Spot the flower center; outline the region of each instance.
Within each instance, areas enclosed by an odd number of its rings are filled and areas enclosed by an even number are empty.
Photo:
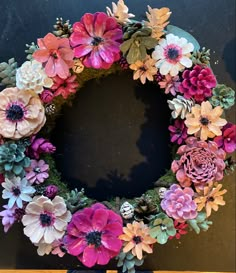
[[[208,201],[213,202],[214,200],[214,198],[213,197],[209,197],[208,200]]]
[[[135,243],[136,244],[138,244],[142,242],[142,240],[140,236],[135,236],[134,235],[133,240]]]
[[[37,168],[34,168],[34,172],[38,173],[42,172],[41,171],[39,167],[35,167]]]
[[[209,124],[209,122],[210,122],[208,118],[204,117],[201,117],[200,122],[201,124],[205,126]]]
[[[54,59],[58,59],[57,53],[55,52],[54,51],[51,55]]]
[[[42,213],[41,215],[40,213],[40,220],[41,224],[43,227],[47,226],[51,226],[53,218],[52,220],[52,216],[46,213]]]
[[[94,37],[93,38],[92,44],[93,46],[97,46],[104,40],[100,37],[96,36]]]
[[[12,104],[6,111],[6,118],[11,121],[18,121],[22,120],[22,119],[24,116],[24,112],[21,106],[16,104]]]
[[[167,229],[167,227],[165,225],[161,224],[160,226],[162,231],[166,231]]]
[[[175,133],[179,135],[183,134],[182,133],[182,129],[180,128],[176,128],[176,132]]]
[[[168,53],[168,58],[172,60],[173,60],[177,59],[179,55],[179,51],[175,48],[170,48],[169,47],[168,51],[167,55]]]
[[[86,239],[88,244],[95,245],[95,247],[99,247],[101,244],[101,232],[97,231],[92,231],[94,232],[91,232],[86,235]]]
[[[144,72],[148,71],[147,70],[145,66],[141,66],[143,67],[140,67],[140,70]]]
[[[14,187],[13,186],[12,191],[15,196],[19,196],[21,192],[19,188],[18,187]]]

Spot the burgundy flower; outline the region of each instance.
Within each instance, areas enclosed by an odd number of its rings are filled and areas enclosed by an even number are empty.
[[[32,158],[39,159],[40,155],[40,154],[44,153],[48,153],[50,154],[55,152],[56,151],[56,147],[52,145],[49,141],[43,138],[36,138],[36,136],[33,136],[31,139],[31,144],[28,149],[27,152],[28,156]]]
[[[174,222],[174,226],[176,230],[176,235],[174,236],[170,236],[169,239],[174,239],[172,238],[180,239],[182,235],[184,235],[188,233],[188,231],[186,229],[188,228],[188,224],[184,222],[183,223],[179,223],[176,219]]]
[[[122,246],[122,241],[118,237],[124,232],[122,231],[123,225],[122,220],[120,216],[111,210],[107,209],[104,205],[97,203],[90,207],[91,208],[86,208],[77,212],[73,215],[72,219],[67,228],[67,233],[65,237],[64,244],[67,249],[68,253],[72,255],[77,257],[85,266],[90,267],[94,266],[95,264],[104,265],[108,263],[110,259],[118,255]]]
[[[0,184],[4,182],[5,180],[5,179],[3,174],[0,174]]]
[[[168,128],[170,132],[171,136],[171,142],[175,142],[179,145],[183,143],[187,138],[188,137],[187,133],[187,129],[185,125],[183,120],[175,120],[174,125],[170,125]]]
[[[218,147],[223,149],[228,153],[233,153],[236,149],[236,125],[231,123],[227,123],[222,129],[222,135],[220,136],[215,137],[214,140],[217,143]]]
[[[171,185],[170,189],[166,191],[164,198],[161,202],[161,206],[168,216],[171,217],[181,223],[182,223],[189,219],[193,219],[197,217],[197,206],[195,202],[193,201],[194,191],[189,187],[185,187],[183,190],[179,185],[175,184],[172,184],[174,185]]]
[[[197,141],[197,138],[193,137],[189,137],[186,141],[186,145],[180,146],[176,154],[180,155],[180,160],[174,160],[171,167],[172,171],[176,173],[176,177],[182,187],[189,187],[193,181],[195,187],[202,189],[207,182],[214,181],[220,181],[223,177],[223,171],[225,167],[224,159],[226,154],[223,149],[218,148],[216,143],[212,141],[207,142],[203,141]]]
[[[215,77],[212,71],[209,67],[197,65],[195,65],[192,70],[185,70],[182,75],[183,79],[182,83],[179,86],[179,92],[183,94],[183,96],[187,99],[193,99],[197,102],[199,103],[203,101],[212,96],[212,88],[216,87],[217,82]]]
[[[46,187],[44,195],[51,199],[52,199],[57,195],[58,191],[58,187],[54,185],[50,185]]]
[[[43,103],[48,104],[46,103],[51,103],[54,97],[54,94],[49,90],[45,89],[40,95],[40,97],[43,102]]]

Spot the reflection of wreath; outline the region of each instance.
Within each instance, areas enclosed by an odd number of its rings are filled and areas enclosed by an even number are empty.
[[[107,14],[100,12],[85,15],[71,27],[68,21],[64,22],[61,18],[57,19],[54,34],[49,33],[43,38],[38,39],[38,45],[31,43],[26,51],[28,60],[17,69],[14,59],[0,65],[1,84],[7,87],[0,94],[0,176],[3,189],[1,198],[9,200],[0,213],[5,232],[16,222],[22,221],[24,228],[24,233],[38,248],[38,255],[57,254],[61,257],[66,253],[75,256],[88,268],[96,264],[105,265],[115,256],[118,260],[118,266],[123,266],[123,271],[134,272],[134,266],[142,265],[144,259],[143,252],[152,253],[154,243],[164,244],[174,237],[178,239],[190,228],[198,233],[202,230],[206,231],[212,223],[209,219],[212,210],[217,211],[219,205],[224,205],[222,185],[218,183],[228,171],[233,170],[234,163],[231,157],[226,158],[226,153],[232,153],[236,148],[236,125],[229,123],[222,117],[223,111],[234,105],[234,91],[230,88],[218,83],[209,65],[210,57],[209,50],[202,49],[192,36],[179,28],[167,24],[171,13],[168,8],[154,9],[148,6],[147,21],[141,22],[130,20],[135,16],[129,12],[123,0],[119,0],[111,9],[107,7]],[[47,139],[53,127],[56,112],[60,111],[63,104],[73,99],[73,94],[88,80],[123,70],[130,69],[134,72],[133,79],[145,84],[146,80],[156,82],[169,96],[168,104],[172,112],[172,119],[169,128],[174,154],[174,159],[170,170],[155,183],[155,188],[132,200],[117,199],[100,203],[86,197],[83,189],[70,191],[61,181],[51,154],[57,149]]]

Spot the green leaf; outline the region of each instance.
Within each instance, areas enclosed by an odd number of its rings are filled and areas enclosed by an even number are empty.
[[[176,230],[173,226],[172,228],[167,229],[167,234],[170,236],[175,236],[176,234]]]
[[[143,258],[142,260],[136,259],[135,264],[137,266],[141,266],[144,262]]]
[[[119,258],[117,265],[117,267],[122,267],[123,265],[123,261],[120,259]]]
[[[168,234],[167,236],[166,232],[162,232],[158,234],[157,238],[157,242],[160,244],[165,244],[166,243],[168,239]]]
[[[123,42],[120,46],[120,50],[121,50],[123,54],[126,54],[129,50],[133,42],[133,39],[132,38],[128,40]]]
[[[157,40],[151,37],[146,37],[142,39],[142,44],[144,44],[144,45],[147,49],[151,49],[155,48],[155,47],[157,44]]]
[[[135,263],[135,261],[133,260],[129,261],[127,260],[126,259],[125,264],[128,270],[134,267]]]
[[[192,43],[194,46],[194,52],[198,51],[199,49],[200,51],[200,44],[198,42],[191,34],[180,28],[172,25],[168,25],[167,28],[167,34],[171,33],[181,38],[181,37],[186,38],[188,42]]]
[[[130,48],[129,52],[127,56],[127,62],[130,64],[134,63],[138,60],[139,60],[141,56],[140,55],[140,51],[138,46],[134,43],[133,43]]]
[[[154,238],[156,238],[161,231],[160,226],[157,226],[153,228],[150,230],[150,236]]]

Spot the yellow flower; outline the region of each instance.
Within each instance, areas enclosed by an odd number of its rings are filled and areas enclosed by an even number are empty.
[[[41,101],[38,95],[34,91],[28,90],[20,90],[17,88],[5,88],[0,94],[0,133],[4,138],[17,139],[24,137],[30,136],[37,133],[41,129],[45,123],[46,119],[45,115],[45,111]]]
[[[145,60],[143,62],[139,60],[135,62],[136,63],[130,65],[130,69],[134,70],[133,80],[141,79],[139,80],[144,84],[146,83],[146,79],[150,80],[148,81],[153,81],[153,76],[156,75],[157,71],[157,69],[155,66],[155,60],[154,60],[148,56],[147,56]]]
[[[207,140],[207,138],[213,138],[214,136],[218,136],[222,135],[221,127],[222,128],[228,122],[224,119],[220,118],[223,112],[223,109],[219,106],[212,108],[212,106],[209,101],[204,101],[200,105],[196,105],[191,109],[191,113],[186,116],[186,120],[185,123],[188,128],[188,129],[187,133],[190,135],[194,134],[195,136],[200,137],[201,140]]]
[[[207,186],[205,187],[204,187],[203,191],[197,189],[198,195],[194,200],[194,201],[197,205],[197,210],[200,211],[204,208],[206,209],[206,214],[208,218],[211,214],[212,208],[215,212],[216,211],[218,210],[218,206],[221,205],[221,206],[225,205],[225,201],[223,199],[223,195],[228,191],[224,189],[225,190],[220,191],[221,187],[222,189],[222,184],[219,184],[215,187],[213,187],[213,182],[209,182]]]
[[[126,253],[132,250],[132,254],[138,258],[140,261],[143,257],[143,251],[148,253],[152,253],[153,251],[152,247],[150,245],[156,243],[156,239],[152,238],[149,233],[149,228],[142,222],[138,222],[134,221],[132,224],[128,223],[126,227],[123,228],[123,230],[124,234],[120,235],[119,238],[124,241],[125,241],[125,245],[122,252]]]

